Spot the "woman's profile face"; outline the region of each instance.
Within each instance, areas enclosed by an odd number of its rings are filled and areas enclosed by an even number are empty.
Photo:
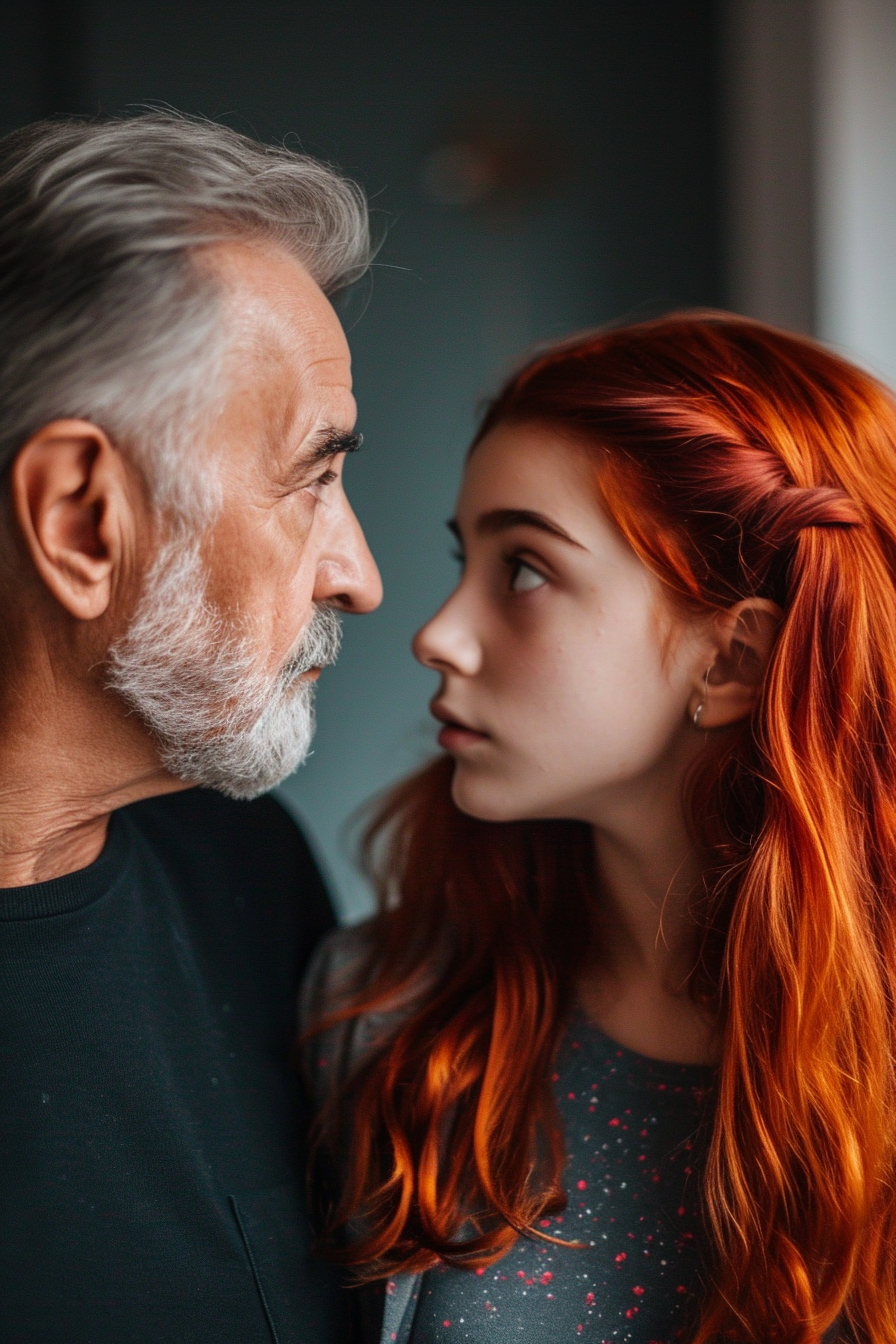
[[[697,737],[687,715],[688,700],[712,658],[705,629],[674,614],[661,586],[600,508],[594,454],[544,425],[507,423],[496,426],[475,449],[467,465],[454,519],[464,570],[454,593],[414,639],[416,658],[442,676],[431,710],[444,724],[438,741],[456,760],[453,793],[459,808],[482,819],[576,818],[598,823],[636,790],[660,786],[683,752],[693,755]]]

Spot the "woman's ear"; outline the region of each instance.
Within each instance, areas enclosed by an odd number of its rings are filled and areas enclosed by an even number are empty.
[[[717,619],[715,627],[715,656],[705,670],[689,701],[689,715],[699,729],[728,727],[746,718],[754,708],[783,614],[779,606],[768,599],[754,598],[737,603]]]
[[[79,620],[92,620],[104,614],[110,602],[114,573],[120,561],[131,519],[125,468],[120,455],[102,430],[84,420],[57,420],[43,427],[19,450],[11,470],[11,505],[25,544],[41,579],[63,608]]]

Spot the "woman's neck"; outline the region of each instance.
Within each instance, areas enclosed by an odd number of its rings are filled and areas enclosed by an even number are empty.
[[[698,929],[691,910],[692,895],[702,879],[703,860],[690,836],[682,808],[685,779],[697,745],[686,739],[683,750],[650,779],[643,780],[595,809],[593,821],[600,892],[595,955],[579,986],[580,1003],[591,1018],[614,1040],[645,1055],[686,1063],[712,1063],[717,1056],[715,1024],[690,998],[687,985],[696,960]]]

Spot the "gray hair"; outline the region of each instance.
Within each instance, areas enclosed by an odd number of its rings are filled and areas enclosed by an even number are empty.
[[[328,165],[286,148],[262,145],[222,125],[166,110],[121,119],[35,123],[0,139],[0,472],[6,469],[27,437],[55,418],[77,417],[97,422],[131,456],[146,478],[154,504],[186,518],[209,517],[218,498],[214,473],[189,450],[217,399],[225,342],[221,297],[212,275],[192,262],[193,249],[229,238],[258,239],[282,247],[298,259],[328,294],[358,278],[369,265],[368,217],[362,190]]]

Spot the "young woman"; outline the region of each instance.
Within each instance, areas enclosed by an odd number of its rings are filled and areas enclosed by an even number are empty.
[[[330,942],[308,984],[306,1019],[330,1013],[313,1046],[322,1131],[342,1173],[328,1216],[341,1256],[365,1281],[386,1281],[384,1341],[435,1341],[808,1344],[824,1339],[896,1342],[896,406],[872,378],[810,342],[733,316],[688,314],[579,338],[538,355],[491,405],[468,460],[454,522],[464,568],[457,589],[415,640],[416,656],[441,677],[432,708],[445,754],[391,794],[368,837],[382,898],[377,919]]]

